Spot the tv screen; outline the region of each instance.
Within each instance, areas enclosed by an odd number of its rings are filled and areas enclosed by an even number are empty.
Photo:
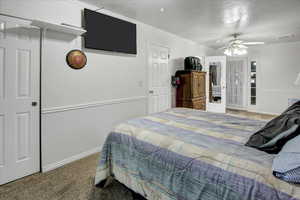
[[[135,24],[122,20],[87,9],[84,10],[85,29],[88,31],[85,35],[85,48],[117,52],[125,53],[130,54],[137,54],[136,33],[136,24]]]

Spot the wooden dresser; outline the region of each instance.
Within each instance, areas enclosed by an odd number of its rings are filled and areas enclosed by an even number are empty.
[[[196,109],[201,110],[206,110],[206,72],[194,71],[177,71],[175,76],[180,78],[180,84],[177,89],[176,98],[176,107],[183,107]]]

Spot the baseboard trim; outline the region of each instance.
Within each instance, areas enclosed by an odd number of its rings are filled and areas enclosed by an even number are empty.
[[[147,99],[147,96],[138,96],[134,97],[126,98],[115,99],[103,101],[93,102],[82,104],[73,105],[57,107],[49,108],[42,109],[42,114],[47,114],[61,112],[69,111],[74,110],[90,108],[95,107],[99,107],[109,105],[125,103],[130,102],[143,100]]]
[[[242,109],[236,108],[232,108],[228,107],[226,108],[230,110],[241,111],[255,114],[268,115],[274,116],[278,116],[281,115],[277,113],[263,112],[255,110]]]
[[[229,105],[225,107],[227,108],[225,109],[239,110],[243,111],[247,111],[247,108],[243,107],[237,107]]]
[[[58,168],[70,163],[86,157],[96,153],[99,153],[101,151],[101,147],[97,147],[97,148],[92,149],[88,151],[84,152],[81,153],[70,157],[61,161],[54,163],[46,165],[42,167],[42,172],[44,173]]]
[[[278,116],[281,114],[279,113],[268,112],[253,110],[248,110],[246,111],[259,114],[270,115],[274,116]]]

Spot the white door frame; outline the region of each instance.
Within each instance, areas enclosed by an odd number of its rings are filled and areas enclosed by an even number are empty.
[[[15,39],[16,43],[16,46],[20,43],[22,47],[17,47],[15,47],[19,50],[24,51],[20,56],[25,56],[24,52],[27,51],[25,43],[24,44],[24,48],[21,44],[26,40],[33,41],[32,34],[27,38],[27,34],[35,29],[37,29],[34,34],[35,42],[34,46],[30,46],[27,48],[31,48],[34,50],[29,52],[29,68],[35,72],[29,75],[29,80],[36,80],[33,82],[31,82],[29,91],[27,96],[20,98],[20,96],[16,98],[17,100],[24,99],[24,106],[31,106],[31,102],[33,107],[32,110],[28,111],[28,116],[25,112],[21,110],[17,111],[19,115],[17,119],[19,124],[24,119],[25,121],[29,115],[30,119],[36,121],[30,124],[34,126],[27,131],[31,134],[35,131],[34,139],[28,141],[28,145],[34,145],[32,149],[28,150],[33,157],[27,157],[34,162],[26,164],[22,164],[22,167],[10,168],[14,174],[13,176],[9,175],[2,176],[0,173],[2,180],[0,180],[0,185],[23,177],[41,171],[41,48],[41,33],[39,28],[30,26],[30,20],[18,17],[2,14],[0,12],[0,22],[4,23],[3,27],[6,27],[5,23],[17,24],[17,27],[24,28],[25,33],[21,32],[15,32],[20,36],[13,36],[9,33],[5,36],[10,40],[12,40],[8,38],[12,38],[18,37],[18,39]],[[9,59],[5,62],[7,67],[11,65]],[[16,162],[26,161],[26,157],[18,159],[22,159]],[[14,157],[10,155],[13,152],[7,152],[6,156]],[[8,71],[4,70],[6,71],[5,79],[10,79],[6,76],[8,76]],[[12,144],[6,138],[5,144]],[[21,172],[17,169],[22,169],[27,169]],[[32,166],[29,168],[22,168],[26,166]],[[36,107],[32,102],[37,102]],[[4,34],[8,31],[4,29]],[[39,84],[34,86],[32,83]],[[9,124],[11,125],[12,123],[10,119]],[[33,96],[29,96],[29,94],[34,94]],[[7,133],[8,126],[5,129]],[[6,42],[4,37],[3,42]],[[9,48],[15,48],[14,46]],[[3,43],[4,47],[6,45]],[[14,133],[16,130],[14,128]],[[34,116],[34,118],[30,117]],[[13,122],[16,123],[17,121]]]
[[[206,99],[207,105],[206,107],[207,111],[212,112],[222,113],[226,113],[226,71],[227,57],[225,56],[208,56],[210,57],[205,57],[205,71],[207,71],[206,82]],[[212,62],[220,62],[221,64],[222,69],[221,72],[221,99],[222,97],[221,103],[210,103],[209,98],[209,63]]]
[[[169,100],[170,98],[169,102],[170,108],[172,104],[172,95],[171,78],[170,58],[170,49],[168,46],[156,43],[157,42],[148,41],[147,44],[147,59],[146,57],[147,62],[147,66],[146,73],[147,73],[146,77],[147,83],[147,113],[150,114],[150,96],[152,91],[151,91],[152,89],[150,85],[150,80],[149,75],[150,75],[149,71],[150,63],[150,59],[151,45],[160,47],[168,49],[168,75],[170,84],[169,87],[169,96],[170,94]]]
[[[227,108],[243,110],[247,110],[248,102],[248,95],[249,87],[248,89],[249,81],[249,62],[248,57],[228,57],[227,59],[228,63],[230,61],[236,61],[241,60],[243,61],[245,66],[242,67],[245,67],[244,75],[243,94],[243,103],[242,107],[238,107],[231,105],[226,104],[226,106]]]

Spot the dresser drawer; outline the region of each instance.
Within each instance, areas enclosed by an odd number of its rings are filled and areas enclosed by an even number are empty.
[[[192,100],[192,103],[193,109],[204,110],[206,110],[206,106],[205,99],[201,99],[197,100]]]
[[[195,109],[202,110],[206,110],[206,107],[205,98],[200,98],[198,99],[188,100],[178,101],[177,103],[177,107],[183,107]]]

